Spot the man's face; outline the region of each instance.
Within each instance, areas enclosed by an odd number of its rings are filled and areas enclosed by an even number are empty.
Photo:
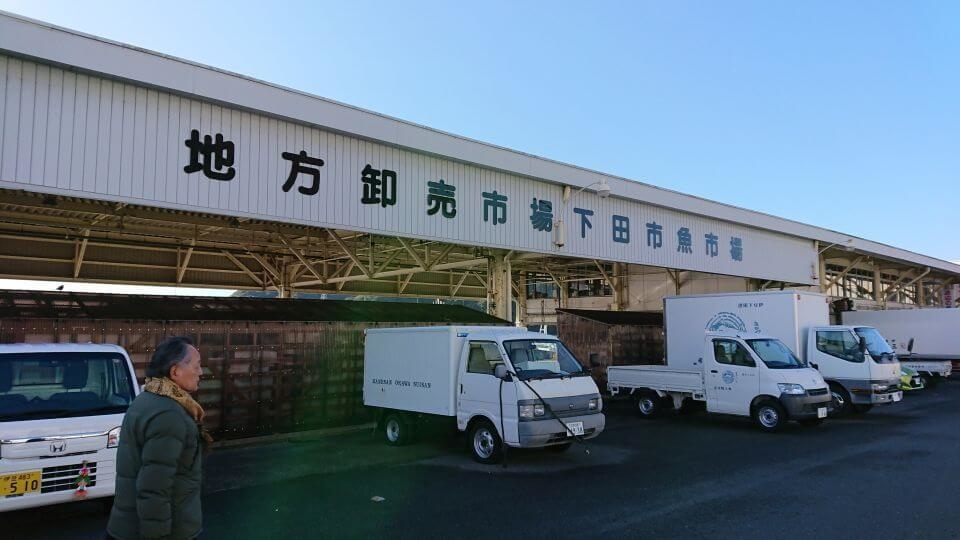
[[[197,391],[202,373],[200,354],[196,348],[192,346],[188,346],[188,352],[185,359],[171,368],[170,377],[175,383],[187,392],[193,392]]]

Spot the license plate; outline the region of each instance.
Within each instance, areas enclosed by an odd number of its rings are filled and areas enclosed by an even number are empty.
[[[893,402],[897,402],[901,400],[902,398],[902,393],[898,392],[892,395],[892,400]]]
[[[5,496],[20,495],[28,493],[39,492],[41,487],[41,470],[31,471],[0,475],[0,496]]]
[[[584,435],[583,422],[571,422],[567,424],[568,430],[568,434],[575,436],[580,436]]]
[[[827,409],[826,407],[822,407],[817,409],[817,417],[820,418],[826,418],[827,416]]]

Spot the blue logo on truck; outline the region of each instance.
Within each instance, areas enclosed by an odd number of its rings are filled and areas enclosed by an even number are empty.
[[[730,312],[720,312],[713,316],[707,323],[706,328],[709,331],[735,330],[734,331],[746,332],[746,326],[743,320],[735,314]]]
[[[722,373],[722,379],[725,384],[732,384],[735,380],[735,376],[734,372],[730,370],[727,370]]]

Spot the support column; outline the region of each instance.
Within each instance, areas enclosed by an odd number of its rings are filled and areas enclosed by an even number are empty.
[[[519,326],[527,327],[527,288],[526,275],[525,273],[521,273],[518,278],[518,287],[519,291],[517,301],[517,322]]]
[[[613,300],[612,309],[616,311],[627,310],[629,306],[630,299],[629,294],[627,265],[624,263],[614,263],[613,268]]]
[[[822,253],[818,255],[819,272],[820,280],[820,289],[821,293],[826,293],[828,288],[827,286],[828,282],[827,276],[826,261],[824,256]]]
[[[882,291],[881,269],[879,265],[875,260],[873,266],[874,276],[873,280],[874,288],[874,300],[880,304],[881,309],[885,309],[886,305],[886,298]]]
[[[513,298],[512,291],[511,268],[509,257],[502,254],[496,254],[488,261],[488,278],[487,289],[488,313],[503,319],[512,321],[512,304]]]

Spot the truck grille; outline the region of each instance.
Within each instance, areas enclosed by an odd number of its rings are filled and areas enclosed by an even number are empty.
[[[807,391],[808,396],[818,396],[825,395],[829,392],[827,388],[822,388],[824,389],[812,389]]]
[[[41,493],[46,493],[73,490],[77,487],[76,481],[82,464],[77,464],[52,467],[44,467],[42,470],[42,476]],[[90,481],[87,487],[92,487],[96,484],[97,462],[88,462],[89,473]]]

